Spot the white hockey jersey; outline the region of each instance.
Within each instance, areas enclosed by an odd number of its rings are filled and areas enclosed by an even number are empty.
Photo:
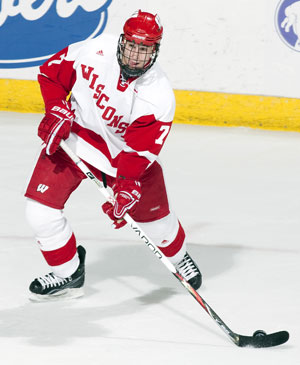
[[[175,99],[170,83],[157,62],[143,76],[125,81],[122,77],[116,55],[118,38],[107,35],[102,35],[94,39],[73,44],[51,57],[40,69],[39,81],[46,108],[57,100],[65,99],[71,91],[71,102],[76,118],[72,126],[72,131],[67,143],[79,157],[98,169],[112,176],[122,175],[126,177],[137,179],[149,165],[156,160],[170,130],[175,110]]]

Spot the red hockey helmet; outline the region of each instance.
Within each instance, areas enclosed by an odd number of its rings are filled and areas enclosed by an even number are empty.
[[[143,45],[153,45],[160,42],[163,32],[163,28],[160,22],[158,15],[154,15],[150,13],[139,11],[135,12],[125,23],[123,29],[126,40],[133,41],[138,44],[143,43]]]
[[[139,10],[132,15],[125,23],[123,29],[124,33],[120,35],[117,54],[118,59],[123,75],[127,78],[140,76],[152,67],[158,55],[160,43],[161,39],[162,39],[163,29],[158,15],[154,15],[150,13]],[[141,60],[145,51],[142,48],[152,47],[150,52],[150,56],[145,55],[145,61],[142,65],[140,62],[133,66],[129,64],[129,58],[133,56],[128,54],[125,50],[127,43],[135,44],[137,49],[133,51],[134,57],[140,58]]]

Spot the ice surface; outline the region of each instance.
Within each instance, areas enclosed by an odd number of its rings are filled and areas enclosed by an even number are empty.
[[[108,220],[101,212],[100,205],[103,200],[96,188],[86,180],[70,199],[65,212],[80,242],[87,250],[85,298],[70,301],[46,303],[32,303],[28,301],[28,286],[32,279],[49,271],[32,237],[32,233],[25,221],[23,192],[40,145],[36,132],[41,115],[0,112],[1,201],[0,266],[1,285],[0,310],[0,354],[1,364],[59,365],[98,364],[182,365],[186,364],[275,365],[300,365],[300,284],[300,257],[299,253],[300,233],[300,137],[298,133],[276,132],[238,128],[227,128],[175,125],[162,153],[170,200],[186,231],[189,251],[200,267],[203,274],[203,286],[199,292],[231,329],[241,334],[250,335],[257,329],[263,329],[268,333],[280,330],[288,330],[291,336],[288,343],[277,348],[261,349],[241,349],[232,344],[214,322],[129,228],[116,231],[111,228]]]

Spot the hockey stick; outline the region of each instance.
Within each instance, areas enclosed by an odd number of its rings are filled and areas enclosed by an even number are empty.
[[[289,333],[286,331],[281,331],[269,334],[267,334],[261,330],[256,330],[252,336],[246,336],[238,334],[232,331],[200,295],[178,272],[175,267],[143,231],[133,219],[127,214],[123,217],[130,226],[144,242],[149,248],[162,262],[172,273],[202,307],[208,314],[225,333],[234,344],[241,347],[245,347],[247,346],[259,348],[276,346],[285,343],[289,338]],[[97,185],[98,189],[108,201],[114,204],[114,199],[103,185],[90,170],[87,166],[70,148],[62,139],[60,146],[86,176]]]

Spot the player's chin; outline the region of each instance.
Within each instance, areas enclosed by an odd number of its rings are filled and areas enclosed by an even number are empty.
[[[142,65],[134,63],[130,64],[128,64],[128,67],[133,70],[137,70],[142,69]]]

